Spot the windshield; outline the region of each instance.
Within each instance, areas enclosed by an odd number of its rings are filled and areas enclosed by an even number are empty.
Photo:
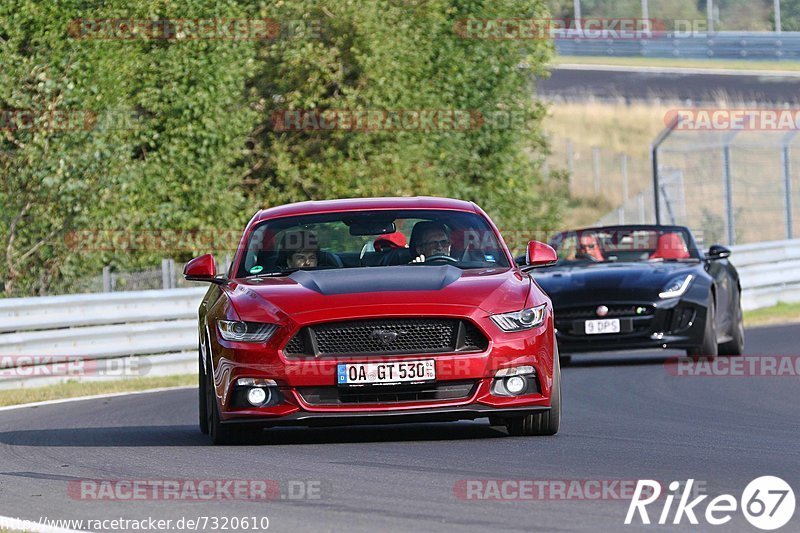
[[[700,257],[698,252],[694,247],[687,229],[675,228],[655,228],[651,229],[615,227],[563,232],[557,235],[550,244],[556,249],[560,264],[571,263],[683,261],[697,261]]]
[[[262,222],[251,233],[238,268],[237,277],[260,275],[278,275],[299,270],[374,267],[405,265],[416,267],[448,264],[463,268],[509,267],[507,257],[494,232],[484,218],[474,213],[438,210],[393,210],[389,211],[348,212],[281,218]]]

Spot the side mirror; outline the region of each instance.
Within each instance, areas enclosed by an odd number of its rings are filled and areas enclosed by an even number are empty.
[[[527,248],[527,252],[525,262],[527,268],[534,268],[554,265],[558,260],[556,252],[553,248],[546,244],[536,241],[529,241]]]
[[[705,257],[710,260],[717,260],[727,258],[732,254],[731,250],[723,246],[714,244],[710,247]]]
[[[187,263],[184,269],[184,276],[187,281],[198,281],[215,283],[220,284],[228,281],[221,278],[216,278],[216,268],[214,258],[210,253],[193,259]]]

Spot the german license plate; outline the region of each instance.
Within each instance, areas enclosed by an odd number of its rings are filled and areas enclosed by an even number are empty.
[[[369,363],[337,364],[337,383],[341,386],[405,383],[409,382],[420,383],[435,381],[435,360],[424,360]]]
[[[593,334],[620,333],[620,319],[603,319],[601,320],[589,320],[585,322],[585,333],[589,335]]]

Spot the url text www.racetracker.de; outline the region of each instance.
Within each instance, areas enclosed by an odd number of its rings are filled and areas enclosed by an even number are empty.
[[[150,517],[146,517],[139,519],[125,518],[97,519],[53,519],[41,516],[37,521],[6,517],[0,517],[0,531],[10,530],[16,531],[145,531],[266,531],[270,525],[270,521],[267,516],[205,516],[183,517],[175,519],[161,519]]]

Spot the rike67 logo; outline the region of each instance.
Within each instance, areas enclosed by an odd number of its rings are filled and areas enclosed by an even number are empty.
[[[663,500],[663,506],[657,520],[657,524],[664,525],[670,523],[676,525],[681,524],[684,517],[689,524],[699,525],[698,515],[705,519],[706,523],[714,526],[726,524],[732,520],[734,514],[740,509],[747,521],[756,528],[763,530],[776,530],[787,524],[794,514],[796,502],[794,493],[790,485],[780,478],[772,476],[762,476],[751,481],[744,490],[739,501],[731,494],[722,494],[708,501],[703,512],[701,505],[709,495],[700,495],[690,501],[694,479],[689,479],[685,484],[675,481],[669,484],[669,492],[662,501],[662,489],[659,482],[652,480],[639,480],[625,519],[625,525],[631,525],[637,515],[642,524],[651,525],[651,520],[647,506],[659,501],[649,511],[657,511]],[[678,501],[673,514],[672,507],[677,496]],[[683,486],[681,494],[676,493]]]

